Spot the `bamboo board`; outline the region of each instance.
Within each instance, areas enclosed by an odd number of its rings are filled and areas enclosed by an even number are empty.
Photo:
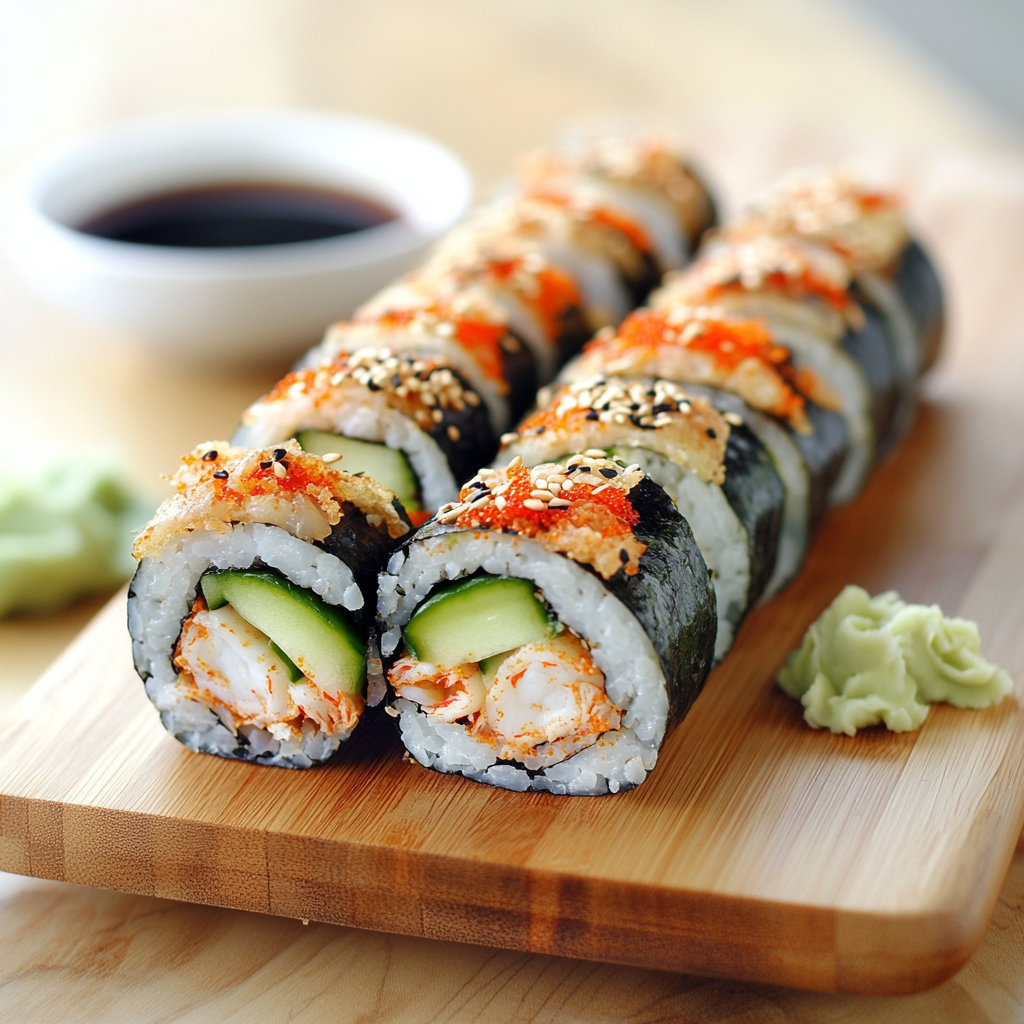
[[[0,870],[141,893],[393,932],[824,990],[904,993],[938,983],[965,962],[983,935],[1024,819],[1024,590],[1024,413],[1015,398],[1024,384],[1016,342],[1024,315],[1016,302],[1002,318],[973,318],[975,355],[950,382],[935,387],[901,452],[877,472],[859,502],[829,518],[799,579],[786,593],[748,618],[735,648],[686,719],[666,741],[657,770],[639,790],[613,798],[577,799],[508,793],[430,773],[404,760],[393,733],[359,734],[333,765],[303,773],[261,768],[189,753],[164,733],[131,668],[122,594],[113,600],[0,727]],[[853,740],[808,730],[797,706],[773,687],[774,671],[810,622],[849,581],[929,602],[979,621],[986,654],[1012,671],[1017,690],[1001,707],[980,713],[936,707],[919,734],[866,733]],[[992,294],[1015,295],[1021,233],[1001,205],[994,258],[1017,259],[984,293],[963,276],[960,308],[992,306]],[[939,207],[950,252],[979,228],[977,208]]]

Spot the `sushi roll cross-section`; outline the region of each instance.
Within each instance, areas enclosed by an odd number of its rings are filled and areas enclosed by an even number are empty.
[[[377,570],[411,526],[392,493],[371,479],[343,473],[290,441],[268,449],[239,449],[216,441],[200,447],[186,457],[172,480],[177,493],[162,505],[134,545],[139,564],[129,590],[128,616],[135,666],[167,730],[191,750],[288,767],[306,767],[328,759],[357,726],[368,698],[376,703],[383,694],[372,615]]]
[[[505,468],[484,470],[461,490],[460,498],[399,547],[380,576],[378,612],[382,622],[382,654],[392,659],[387,675],[395,696],[392,707],[407,748],[422,765],[509,789],[592,795],[638,786],[652,768],[670,719],[682,716],[700,691],[714,655],[715,597],[708,571],[687,524],[663,490],[639,469],[594,451],[527,469],[517,457]]]

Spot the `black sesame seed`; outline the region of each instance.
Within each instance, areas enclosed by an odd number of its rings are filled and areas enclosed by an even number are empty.
[[[202,461],[215,461],[218,457],[218,452],[215,450],[208,450],[202,457]]]
[[[273,464],[272,460],[269,460],[260,462],[260,468],[265,470],[271,468]]]
[[[229,474],[226,470],[218,470],[213,474],[214,478],[219,479],[227,479]]]
[[[355,476],[354,477],[360,478],[364,476],[365,471],[359,471],[351,475]]]
[[[587,465],[579,465],[577,468],[579,472],[583,472],[590,473],[591,471],[591,467]]]
[[[714,439],[718,437],[714,429],[710,428],[706,428],[706,434],[709,438]]]
[[[615,478],[617,475],[617,471],[612,468],[604,468],[599,470],[600,474],[606,478],[611,479]]]
[[[381,387],[371,380],[367,382],[366,386],[370,391],[375,392],[382,390]]]
[[[627,550],[623,548],[624,549],[620,549],[620,559],[623,564],[627,564],[629,561],[629,554]]]
[[[281,461],[286,457],[287,453],[285,449],[281,448],[276,448],[273,453],[273,459],[276,461]]]
[[[567,467],[565,471],[566,475],[570,475],[575,472],[580,468],[578,465],[574,465]]]
[[[653,407],[652,414],[658,414],[658,413],[675,411],[675,406],[671,403],[658,403]]]
[[[599,415],[593,408],[587,411],[586,419],[590,421],[595,421],[599,419]]]
[[[286,470],[288,470],[289,466],[288,462],[283,460],[280,460],[279,464]]]
[[[400,374],[396,373],[392,375],[391,380],[392,385],[396,387],[401,384],[401,378]]]

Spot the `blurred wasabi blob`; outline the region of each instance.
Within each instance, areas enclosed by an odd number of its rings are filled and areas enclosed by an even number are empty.
[[[893,590],[873,598],[859,586],[847,586],[806,632],[801,647],[791,653],[776,679],[783,690],[803,703],[805,721],[813,727],[854,735],[858,729],[882,723],[896,732],[915,730],[924,722],[930,703],[943,701],[962,708],[984,708],[998,703],[1013,687],[1008,673],[982,658],[977,624],[968,620],[944,617],[938,606],[908,605]]]
[[[111,589],[130,577],[135,567],[130,551],[134,531],[143,528],[155,505],[141,497],[127,481],[117,459],[106,455],[73,454],[57,458],[38,466],[21,469],[8,465],[0,478],[0,617],[16,611],[41,612],[56,610],[82,594]]]

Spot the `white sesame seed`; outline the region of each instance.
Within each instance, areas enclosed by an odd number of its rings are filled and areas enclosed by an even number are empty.
[[[726,412],[724,416],[725,421],[734,426],[741,426],[744,422],[741,416],[733,412]]]
[[[501,495],[497,495],[494,500],[496,505],[499,510],[503,510],[507,505],[507,499]]]
[[[544,511],[547,507],[545,503],[539,500],[532,498],[523,500],[524,507],[533,511]]]
[[[280,479],[286,477],[288,470],[281,462],[274,462],[273,469],[276,477]]]
[[[549,507],[567,507],[572,503],[566,499],[559,497],[553,497],[549,503]]]
[[[518,433],[514,432],[509,432],[501,435],[500,442],[504,445],[510,444],[519,439]]]
[[[321,459],[324,463],[329,464],[336,462],[342,459],[341,453],[334,452],[324,453]]]
[[[606,458],[606,451],[602,449],[588,449],[582,454],[586,459]]]
[[[519,467],[522,463],[522,458],[517,455],[510,461],[507,468],[511,469]]]

